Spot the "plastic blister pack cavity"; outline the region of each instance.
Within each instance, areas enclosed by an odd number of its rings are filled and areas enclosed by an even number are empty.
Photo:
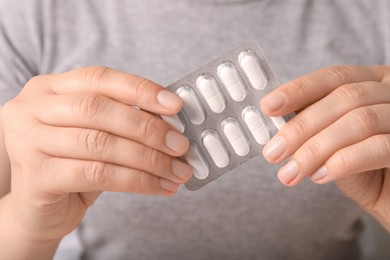
[[[190,181],[185,184],[189,190],[196,190],[261,153],[264,146],[292,115],[281,117],[268,117],[260,111],[259,106],[261,98],[278,86],[277,80],[259,47],[256,43],[249,42],[242,45],[200,68],[167,87],[171,91],[177,93],[184,102],[183,108],[176,116],[162,116],[162,118],[189,138],[190,142],[189,150],[184,157],[194,170],[194,174]]]

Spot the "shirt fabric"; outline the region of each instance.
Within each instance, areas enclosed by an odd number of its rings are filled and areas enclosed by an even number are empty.
[[[246,41],[254,41],[259,43],[281,83],[325,66],[341,64],[366,65],[385,64],[389,62],[389,1],[347,0],[340,1],[280,0],[181,0],[115,0],[19,0],[8,2],[0,14],[0,105],[16,95],[27,81],[35,75],[61,72],[84,66],[103,65],[148,78],[163,85],[168,85],[204,64]],[[167,198],[121,193],[105,192],[88,212],[78,232],[83,248],[82,259],[329,259],[357,259],[360,254],[357,240],[362,230],[361,218],[363,211],[340,192],[334,183],[318,186],[306,180],[294,188],[287,188],[278,181],[275,174],[280,166],[271,165],[259,156],[199,190],[191,193],[182,187],[175,196]]]

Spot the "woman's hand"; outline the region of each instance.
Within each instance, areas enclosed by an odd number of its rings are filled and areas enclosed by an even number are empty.
[[[23,236],[35,241],[49,241],[59,239],[73,230],[81,221],[88,207],[92,205],[102,191],[110,191],[162,195],[170,195],[176,192],[179,185],[187,181],[193,173],[190,166],[175,158],[184,154],[188,148],[188,139],[152,113],[171,115],[177,113],[183,104],[180,98],[151,81],[132,75],[101,67],[79,69],[61,74],[39,76],[29,81],[18,96],[3,107],[2,118],[4,126],[6,146],[9,154],[12,170],[12,190],[9,195],[14,218],[19,231],[23,232]]]
[[[390,232],[390,79],[390,66],[367,67],[345,66],[337,66],[323,69],[289,82],[275,90],[264,98],[261,103],[262,111],[271,116],[279,116],[296,111],[300,111],[295,117],[284,126],[281,130],[265,147],[263,153],[268,162],[277,163],[291,157],[289,161],[278,173],[278,177],[283,184],[290,186],[295,186],[308,176],[315,183],[322,184],[332,181],[336,181],[340,189],[366,210],[378,218]]]

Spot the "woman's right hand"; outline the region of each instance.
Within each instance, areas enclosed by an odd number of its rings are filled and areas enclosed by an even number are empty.
[[[38,76],[29,81],[17,97],[4,105],[2,115],[6,146],[10,158],[12,173],[12,190],[9,194],[15,221],[25,236],[37,241],[57,240],[69,233],[80,223],[88,207],[92,205],[102,191],[110,191],[162,195],[170,195],[176,192],[179,185],[189,180],[193,172],[190,166],[176,158],[186,153],[189,144],[188,139],[154,114],[173,115],[181,109],[182,103],[180,98],[155,83],[142,78],[102,67],[90,67],[59,74]]]

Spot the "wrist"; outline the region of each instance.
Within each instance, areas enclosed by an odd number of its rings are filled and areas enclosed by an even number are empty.
[[[0,234],[0,259],[52,259],[58,246],[60,239],[46,240],[42,240],[26,231],[16,220],[13,211],[10,195],[10,193],[0,200],[0,230],[2,231]]]

